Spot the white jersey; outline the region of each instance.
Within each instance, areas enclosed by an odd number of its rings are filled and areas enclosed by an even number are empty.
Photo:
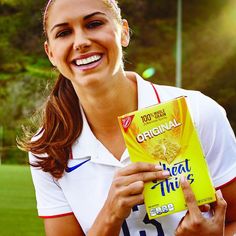
[[[108,194],[114,174],[116,170],[130,164],[130,160],[127,149],[123,154],[119,162],[93,134],[83,114],[83,127],[81,135],[72,147],[72,158],[68,163],[68,169],[60,180],[56,180],[48,173],[46,173],[39,169],[31,167],[34,185],[36,190],[37,205],[39,216],[43,218],[47,218],[70,214],[74,214],[86,235],[92,225],[100,210],[103,206]],[[185,96],[195,125],[197,129],[203,148],[214,185],[216,188],[226,184],[235,179],[236,175],[236,143],[234,134],[226,117],[225,112],[221,106],[208,97],[196,91],[191,91],[173,87],[156,85],[154,86],[136,74],[138,90],[138,109],[156,104],[160,101],[163,102],[181,96]],[[144,205],[138,205],[133,208],[129,217],[125,220],[121,230],[120,235],[129,236],[163,236],[173,236],[176,228],[179,222],[186,212],[184,211],[153,220],[148,220]],[[34,162],[36,158],[30,153],[30,163]]]

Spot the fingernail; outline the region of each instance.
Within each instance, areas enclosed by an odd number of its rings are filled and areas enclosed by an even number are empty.
[[[170,172],[166,170],[162,172],[162,175],[165,176],[170,176]]]
[[[161,170],[163,169],[162,166],[158,165],[157,166],[156,164],[155,169],[160,171]]]
[[[185,182],[186,184],[186,180],[187,181],[185,176],[183,175],[181,175],[180,179],[180,183],[184,184]]]
[[[216,193],[219,198],[223,198],[223,194],[222,194],[221,190],[217,190]]]

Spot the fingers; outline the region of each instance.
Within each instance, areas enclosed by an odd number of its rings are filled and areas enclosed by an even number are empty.
[[[200,211],[203,212],[208,212],[211,208],[209,204],[205,204],[200,206],[199,207]]]
[[[134,182],[139,181],[147,182],[155,180],[162,180],[168,178],[170,175],[169,171],[163,171],[161,166],[156,166],[152,164],[144,163],[136,163],[128,166],[117,171],[116,175],[115,176],[114,181],[118,183],[116,184],[121,186],[125,185],[126,186]]]
[[[184,196],[187,206],[189,210],[190,215],[194,215],[199,216],[201,215],[201,212],[198,206],[196,199],[189,183],[185,177],[183,176],[181,176],[180,182],[182,190],[183,190]]]
[[[153,172],[162,170],[162,167],[158,165],[155,165],[150,163],[146,163],[136,162],[137,163],[133,163],[124,168],[121,168],[117,173],[122,176],[128,176],[136,173],[143,172],[148,172],[152,171]]]
[[[152,164],[144,163],[136,163],[128,166],[117,171],[117,172],[113,180],[113,186],[121,192],[122,192],[123,197],[125,195],[127,196],[135,194],[139,194],[143,192],[144,187],[144,183],[147,182],[155,180],[162,180],[169,177],[171,174],[167,171],[162,171],[161,172],[162,168],[161,166],[156,166]],[[125,174],[131,174],[129,175],[123,175]]]
[[[130,213],[131,208],[136,205],[143,204],[144,201],[143,194],[139,194],[137,195],[129,196],[125,198],[120,199],[119,198],[117,202],[116,203],[119,210],[120,208],[123,212],[127,208]]]
[[[118,218],[121,219],[128,217],[133,206],[139,204],[143,204],[144,199],[143,198],[143,193],[145,181],[146,182],[157,180],[162,180],[168,178],[171,174],[167,171],[163,171],[161,166],[157,166],[153,164],[147,163],[133,163],[128,166],[120,169],[115,173],[113,181],[107,198],[106,205],[108,208],[113,207],[112,214]]]
[[[221,192],[217,190],[216,195],[217,199],[215,205],[214,203],[213,211],[214,209],[214,214],[211,218],[206,218],[201,215],[196,214],[196,212],[198,212],[195,208],[195,206],[192,207],[192,202],[194,206],[192,195],[188,200],[188,197],[186,201],[190,209],[177,227],[175,236],[185,235],[189,236],[190,235],[223,235],[224,233],[225,216],[226,210],[226,203],[222,196]],[[187,184],[184,180],[183,182],[183,191],[184,191],[186,195],[191,195],[191,193],[185,190],[189,188]],[[209,208],[209,205],[201,206],[204,208]]]
[[[144,182],[142,181],[137,181],[130,184],[130,185],[125,187],[124,189],[124,193],[125,191],[127,196],[132,195],[136,195],[142,193],[144,188]]]
[[[169,172],[161,171],[157,171],[159,172],[143,172],[135,174],[128,176],[124,176],[118,177],[114,180],[118,183],[117,184],[122,186],[123,185],[127,186],[134,182],[138,181],[147,182],[157,180],[161,180],[165,179],[170,176]]]
[[[216,202],[214,208],[214,216],[215,220],[219,222],[220,221],[222,221],[222,216],[225,216],[226,212],[227,204],[222,195],[221,191],[219,190],[217,190],[216,193]]]

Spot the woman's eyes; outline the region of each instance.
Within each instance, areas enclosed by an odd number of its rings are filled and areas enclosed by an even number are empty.
[[[95,21],[92,21],[86,24],[85,27],[88,29],[93,29],[98,27],[104,24],[104,22],[97,20],[93,20]],[[56,36],[56,38],[65,37],[71,34],[72,32],[72,30],[71,29],[67,29],[65,30],[60,31],[56,34],[55,38]]]
[[[63,37],[64,37],[70,34],[71,32],[71,30],[64,30],[62,31],[61,31],[56,34],[56,38]]]
[[[97,28],[98,27],[104,24],[102,21],[94,20],[96,21],[92,21],[86,24],[86,28],[89,29]]]

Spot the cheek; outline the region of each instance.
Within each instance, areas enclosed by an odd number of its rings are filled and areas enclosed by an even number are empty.
[[[108,34],[107,34],[105,38],[104,37],[104,42],[107,47],[110,47],[112,49],[111,52],[111,53],[115,53],[119,54],[122,53],[121,39],[119,33],[116,33],[112,32]]]
[[[63,45],[55,44],[53,47],[53,53],[55,60],[56,62],[57,60],[57,63],[61,64],[63,59],[64,60],[66,59],[67,51],[66,47],[62,44]]]
[[[110,26],[105,27],[105,28],[94,35],[95,36],[94,39],[97,38],[98,40],[98,37],[101,43],[106,47],[120,48],[121,46],[121,33],[119,28],[118,27],[109,25]]]

